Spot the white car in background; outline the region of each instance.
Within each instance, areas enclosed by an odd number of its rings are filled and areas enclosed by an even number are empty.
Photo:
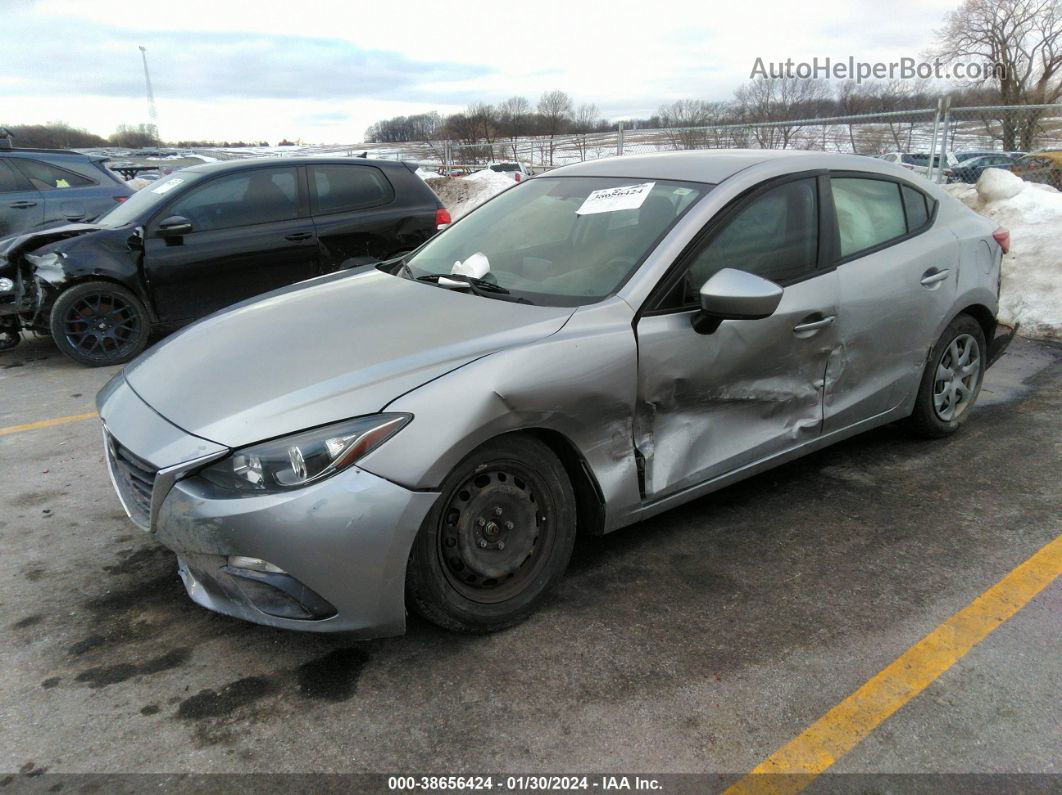
[[[490,164],[489,169],[496,172],[510,175],[517,183],[532,176],[532,172],[525,164],[515,161],[505,161]]]

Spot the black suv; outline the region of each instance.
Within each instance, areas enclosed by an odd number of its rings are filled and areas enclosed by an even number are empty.
[[[401,162],[342,158],[258,158],[192,166],[150,184],[92,224],[68,224],[0,241],[0,329],[9,346],[17,343],[20,327],[50,333],[60,351],[80,363],[93,366],[125,362],[143,350],[152,327],[169,330],[247,298],[321,274],[389,259],[415,249],[451,219],[439,200],[409,166]]]
[[[0,137],[0,237],[60,222],[87,221],[101,215],[127,199],[133,192],[121,177],[110,170],[105,156],[87,155],[71,151],[42,149],[11,149],[6,138]]]

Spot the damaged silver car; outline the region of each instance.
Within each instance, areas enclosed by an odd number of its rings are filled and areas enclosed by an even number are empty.
[[[932,437],[952,433],[969,417],[986,369],[1008,341],[995,333],[1000,270],[1009,235],[915,174],[871,158],[803,152],[714,151],[617,158],[561,168],[507,189],[405,258],[284,288],[193,324],[129,365],[98,396],[108,463],[116,490],[131,518],[176,553],[190,598],[211,610],[278,627],[379,636],[403,632],[408,608],[453,631],[487,632],[510,626],[531,614],[563,574],[577,533],[608,533],[862,431],[901,419]]]

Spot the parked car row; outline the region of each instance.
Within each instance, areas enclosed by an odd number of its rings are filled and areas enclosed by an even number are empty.
[[[1017,152],[977,151],[948,152],[934,156],[934,170],[939,170],[945,182],[957,182],[974,183],[987,168],[999,168],[1010,171],[1028,181],[1046,184],[1062,190],[1062,150],[1045,150],[1032,153]],[[878,157],[919,174],[927,175],[929,166],[929,154],[916,152],[890,152]]]
[[[29,229],[0,241],[0,332],[6,348],[16,343],[23,328],[50,335],[60,351],[81,364],[97,366],[126,362],[143,350],[153,329],[170,330],[254,295],[341,269],[385,260],[417,248],[451,218],[431,189],[404,163],[350,159],[286,158],[241,160],[194,166],[164,177],[130,196],[128,189],[109,199],[109,211],[88,222],[96,213],[66,217],[80,222]],[[30,152],[7,152],[19,164],[31,161]],[[108,179],[101,167],[98,181]],[[62,178],[72,184],[73,172]]]
[[[890,163],[823,152],[713,150],[615,158],[559,168],[501,192],[404,257],[282,288],[190,326],[134,361],[97,398],[113,485],[130,518],[178,555],[179,571],[192,600],[212,610],[275,627],[376,636],[402,632],[408,608],[447,629],[483,633],[510,626],[531,614],[558,584],[579,533],[608,533],[858,433],[899,419],[931,438],[951,434],[969,417],[985,373],[1008,341],[995,333],[1002,263],[1010,235],[939,188]],[[184,171],[133,199],[92,231],[35,251],[38,262],[85,262],[80,251],[134,252],[154,307],[181,306],[184,320],[216,291],[235,299],[236,281],[279,271],[269,246],[298,243],[308,259],[346,246],[316,273],[374,245],[350,205],[373,201],[390,235],[410,227],[409,245],[430,235],[441,210],[426,200],[397,218],[381,201],[407,182],[403,167],[304,160],[205,167]],[[114,304],[91,299],[92,287],[72,314],[55,309],[70,334],[115,315]],[[243,230],[252,203],[262,238],[251,255],[234,254],[218,224]],[[206,267],[190,256],[197,235],[217,253]],[[119,293],[127,308],[140,299],[129,286]]]

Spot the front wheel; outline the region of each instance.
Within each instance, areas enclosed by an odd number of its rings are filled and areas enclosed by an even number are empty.
[[[128,289],[109,282],[93,281],[76,285],[62,292],[54,302],[50,315],[50,332],[57,347],[62,353],[80,364],[91,366],[102,366],[119,364],[129,361],[146,347],[149,331],[149,320],[143,303]]]
[[[979,323],[969,315],[961,314],[950,323],[934,347],[927,361],[913,412],[909,420],[910,427],[920,434],[933,438],[939,438],[954,433],[968,416],[979,394],[987,360],[987,348],[983,331]]]
[[[425,618],[446,629],[475,633],[493,632],[517,623],[533,612],[564,573],[570,558],[576,534],[576,514],[573,490],[564,467],[549,447],[531,436],[513,434],[487,443],[465,458],[444,481],[439,498],[425,520],[411,550],[406,579],[407,603]]]

